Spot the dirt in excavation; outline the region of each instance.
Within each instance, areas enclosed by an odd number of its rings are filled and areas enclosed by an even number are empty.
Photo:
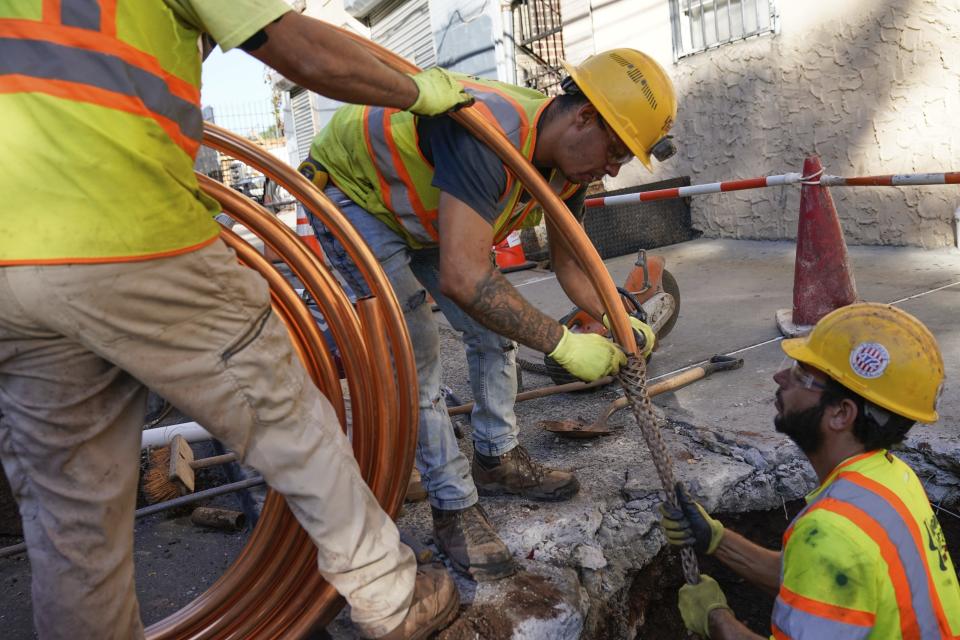
[[[637,574],[630,591],[628,628],[636,628],[636,640],[664,640],[685,638],[685,629],[677,607],[677,592],[683,584],[680,555],[667,550],[660,553],[654,561]],[[715,578],[721,586],[736,617],[753,631],[765,637],[769,635],[774,596],[755,587],[711,557],[699,555],[700,571]],[[785,508],[768,511],[716,515],[725,525],[766,548],[780,549],[783,534],[790,522],[805,505],[803,499],[786,503]],[[938,515],[955,567],[960,554],[960,518],[942,511]],[[616,637],[616,633],[611,629],[600,629],[597,638]]]
[[[438,640],[475,640],[479,638],[486,640],[507,640],[512,637],[514,629],[514,621],[503,613],[505,609],[522,612],[525,617],[540,618],[549,618],[553,616],[556,603],[562,600],[562,596],[552,584],[540,576],[521,572],[510,579],[510,588],[503,598],[506,606],[484,605],[464,608],[455,622],[438,636]]]

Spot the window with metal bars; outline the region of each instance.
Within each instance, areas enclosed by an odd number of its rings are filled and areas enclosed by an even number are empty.
[[[774,0],[670,0],[670,10],[673,35],[674,58],[679,58],[725,44],[777,31],[777,15]]]
[[[548,95],[561,94],[560,83],[565,74],[560,63],[564,56],[560,0],[512,0],[511,5],[514,27],[514,39],[518,84],[538,90]]]

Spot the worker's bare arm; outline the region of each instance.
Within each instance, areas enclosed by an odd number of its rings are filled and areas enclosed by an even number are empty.
[[[549,218],[545,217],[550,249],[551,265],[563,290],[574,304],[599,320],[605,311],[602,301],[573,254],[570,249],[570,245]]]
[[[410,77],[393,70],[380,61],[362,46],[323,22],[292,11],[283,15],[279,20],[265,27],[268,41],[250,53],[255,57],[290,80],[310,90],[344,102],[404,108],[410,107],[418,98],[418,88]]]
[[[765,640],[764,637],[755,633],[738,621],[729,609],[715,609],[709,613],[709,628],[711,640]]]
[[[738,574],[755,585],[774,595],[778,593],[780,586],[781,553],[767,549],[750,541],[739,534],[729,529],[725,529],[721,540],[715,552],[714,556]]]
[[[439,206],[439,225],[441,230],[440,253],[440,285],[442,293],[453,301],[477,321],[489,329],[539,351],[550,354],[557,346],[563,334],[559,323],[531,305],[520,294],[494,266],[489,256],[493,240],[492,226],[467,204],[442,191]]]

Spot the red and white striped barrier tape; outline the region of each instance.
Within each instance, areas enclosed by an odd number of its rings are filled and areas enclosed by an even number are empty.
[[[604,206],[671,199],[750,189],[797,184],[828,186],[904,186],[960,184],[960,172],[949,172],[945,173],[926,173],[855,177],[850,178],[835,176],[814,174],[810,176],[794,173],[712,183],[656,190],[637,193],[586,199],[585,206],[591,208]]]
[[[819,181],[820,186],[907,186],[953,184],[960,184],[960,172],[947,172],[945,173],[926,173],[871,176],[848,178],[825,175]]]

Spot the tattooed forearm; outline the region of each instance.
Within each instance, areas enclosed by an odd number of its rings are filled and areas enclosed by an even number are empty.
[[[476,284],[472,298],[467,300],[461,305],[468,314],[489,329],[529,347],[545,353],[553,351],[562,336],[562,329],[558,322],[535,308],[526,300],[519,293],[499,271],[492,269]]]

